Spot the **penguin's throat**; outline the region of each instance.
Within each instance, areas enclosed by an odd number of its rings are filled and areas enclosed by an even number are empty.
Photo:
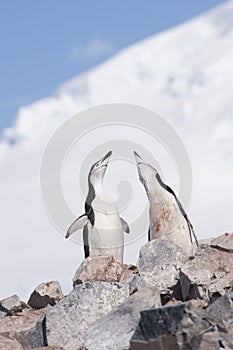
[[[103,185],[103,181],[102,179],[98,179],[93,186],[96,198],[97,197],[98,197],[104,201],[107,201],[107,198],[104,192]]]
[[[157,183],[153,183],[155,184],[149,185],[147,183],[147,187],[146,189],[147,195],[149,200],[152,205],[156,205],[162,201],[164,201],[165,197],[166,197],[166,193],[162,187]]]

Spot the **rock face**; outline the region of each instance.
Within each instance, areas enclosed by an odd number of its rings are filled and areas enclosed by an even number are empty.
[[[129,287],[127,283],[99,282],[88,282],[76,286],[72,292],[46,313],[42,323],[44,344],[37,344],[40,345],[60,346],[67,350],[75,350],[84,348],[84,344],[83,337],[88,328],[97,320],[108,313],[115,307],[122,303],[129,295]],[[40,323],[38,327],[42,327]]]
[[[132,279],[133,274],[137,272],[136,266],[130,265],[122,264],[116,261],[110,256],[91,256],[84,260],[76,272],[73,278],[73,286],[88,281],[93,282],[98,281],[117,282],[124,281],[128,282]]]
[[[189,261],[182,266],[180,272],[180,286],[183,300],[187,300],[193,298],[201,298],[208,301],[216,294],[223,295],[231,290],[233,278],[233,253],[223,250],[216,245],[215,248],[209,245],[201,244],[198,248],[195,254],[195,258],[193,260]]]
[[[207,321],[201,318],[189,303],[180,303],[182,304],[171,306],[167,306],[155,309],[141,311],[141,318],[137,328],[131,340],[131,350],[158,349],[158,350],[169,349],[190,349],[194,350],[201,349],[206,349],[219,350],[218,338],[218,334],[213,326]]]
[[[140,313],[141,317],[135,332],[131,340],[131,350],[158,349],[183,349],[202,350],[233,349],[233,308],[231,298],[227,295],[218,298],[203,311],[196,305],[192,301],[172,306],[167,306],[155,309],[145,310]]]
[[[88,350],[94,350],[99,349],[106,350],[110,349],[115,350],[129,349],[130,345],[130,339],[133,334],[140,317],[140,311],[148,308],[161,306],[160,294],[158,290],[154,289],[142,289],[141,291],[132,295],[119,306],[105,316],[94,323],[88,330],[85,335],[85,345]]]
[[[187,256],[183,254],[181,250],[171,242],[162,238],[161,240],[153,240],[149,242],[141,248],[138,264],[139,271],[140,277],[136,277],[132,282],[140,286],[151,287],[155,287],[159,289],[162,295],[172,295],[174,288],[178,281],[179,277],[179,271],[181,267],[187,259]]]
[[[225,234],[219,237],[206,240],[199,245],[193,259],[187,259],[179,249],[167,240],[154,240],[146,244],[141,250],[137,268],[131,265],[123,265],[115,261],[110,257],[90,257],[83,262],[74,277],[74,290],[64,298],[58,282],[43,283],[36,288],[29,298],[30,307],[24,303],[15,295],[0,301],[0,349],[9,350],[109,350],[144,350],[187,349],[198,350],[233,349],[233,234]],[[41,309],[45,304],[46,308]]]
[[[141,249],[138,263],[139,273],[140,276],[135,276],[132,281],[133,285],[138,286],[157,287],[160,291],[163,304],[173,297],[182,301],[187,301],[191,299],[201,298],[208,302],[217,293],[223,295],[231,290],[233,278],[233,255],[231,248],[233,234],[226,234],[217,238],[209,240],[207,244],[200,244],[195,253],[194,258],[188,260],[177,247],[170,242],[165,240],[154,240],[149,242]]]
[[[52,306],[54,305],[64,297],[59,282],[55,281],[50,281],[52,282],[42,283],[38,286],[36,288],[31,295],[28,301],[28,305],[35,309],[39,309],[43,308],[48,305],[48,304]]]

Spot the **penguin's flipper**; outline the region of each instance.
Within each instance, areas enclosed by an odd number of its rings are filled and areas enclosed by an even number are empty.
[[[81,229],[87,224],[89,220],[87,215],[85,214],[82,215],[73,222],[68,229],[67,233],[66,234],[65,238],[67,238],[75,232],[80,229]]]
[[[130,231],[128,223],[122,218],[120,218],[121,220],[122,228],[124,232],[129,233]]]

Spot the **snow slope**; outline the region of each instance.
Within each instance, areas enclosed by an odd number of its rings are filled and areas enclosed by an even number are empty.
[[[179,26],[137,43],[114,56],[110,60],[62,85],[53,96],[20,109],[15,125],[6,131],[0,147],[1,233],[1,264],[2,268],[0,298],[17,291],[26,299],[31,290],[43,280],[56,279],[60,280],[66,293],[71,286],[70,280],[83,256],[81,247],[71,242],[65,242],[63,237],[59,235],[47,217],[41,201],[39,183],[40,162],[44,148],[52,134],[61,123],[75,113],[88,107],[103,103],[116,102],[134,103],[148,107],[162,114],[177,130],[187,147],[193,168],[194,186],[189,212],[199,237],[219,234],[233,229],[232,213],[233,144],[232,140],[233,126],[233,1],[228,1],[210,11]],[[139,247],[145,241],[141,240],[127,251],[126,261],[135,262]],[[82,200],[76,207],[77,213],[82,210]],[[165,179],[170,176],[163,170]]]

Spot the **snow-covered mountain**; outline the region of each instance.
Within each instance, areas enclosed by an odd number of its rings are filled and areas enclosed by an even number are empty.
[[[233,172],[233,94],[233,1],[228,1],[210,11],[179,26],[139,42],[120,52],[109,60],[94,69],[79,76],[59,87],[55,95],[20,109],[15,124],[6,131],[0,144],[1,232],[1,266],[6,266],[1,274],[1,293],[3,297],[18,290],[24,297],[28,295],[33,287],[43,279],[57,279],[62,281],[65,290],[69,290],[71,278],[83,255],[81,247],[71,242],[64,242],[64,238],[58,234],[46,215],[40,198],[39,181],[40,160],[44,149],[50,137],[62,122],[79,111],[94,105],[112,102],[124,102],[142,105],[161,113],[177,130],[187,147],[193,168],[194,186],[189,212],[199,237],[219,234],[233,229],[232,208],[233,188],[232,184]],[[128,249],[126,260],[134,263],[142,240]],[[162,170],[166,180],[166,169]],[[77,209],[82,207],[81,200]]]

